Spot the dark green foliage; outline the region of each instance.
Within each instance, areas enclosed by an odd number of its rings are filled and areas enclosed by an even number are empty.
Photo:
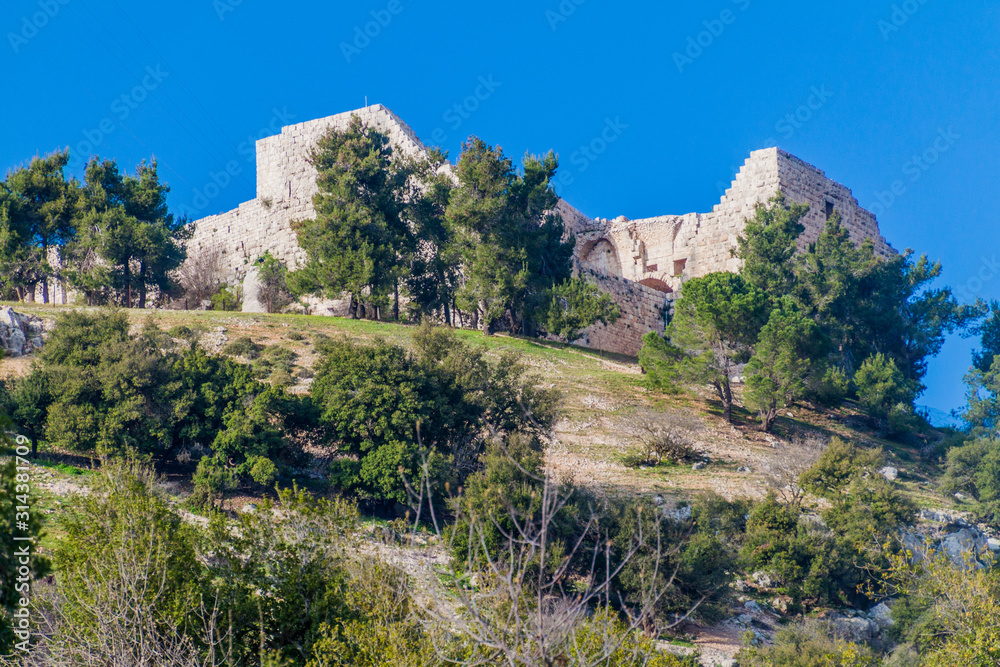
[[[37,546],[33,547],[30,562],[23,562],[18,554],[29,542],[14,539],[20,537],[31,539],[36,546],[42,533],[41,513],[36,510],[24,513],[22,508],[30,503],[24,499],[30,495],[29,475],[18,471],[16,461],[12,459],[0,466],[0,542],[0,641],[0,650],[5,654],[12,653],[15,641],[24,641],[25,637],[15,638],[12,627],[16,624],[11,615],[19,606],[19,600],[30,598],[29,588],[34,580],[46,576],[49,570],[49,561],[38,554]],[[12,426],[4,413],[0,410],[0,446],[13,448],[16,444],[7,434],[7,430]],[[19,576],[19,569],[23,564],[28,566],[28,576]]]
[[[703,518],[713,510],[721,510],[723,514],[713,527],[712,522],[678,521],[664,517],[656,507],[640,501],[614,502],[599,515],[598,522],[599,531],[609,539],[612,567],[621,565],[622,569],[615,579],[613,596],[621,596],[622,602],[634,612],[645,607],[650,615],[644,622],[648,631],[656,626],[663,627],[676,618],[676,614],[695,609],[698,616],[717,621],[724,612],[718,605],[725,599],[732,572],[736,566],[737,552],[731,539],[739,530],[729,522],[733,510],[739,511],[741,503],[729,504],[718,498],[696,501],[693,515]],[[657,600],[647,599],[650,590],[661,590],[666,592]]]
[[[982,305],[959,305],[950,289],[929,287],[941,275],[941,266],[922,256],[915,261],[910,251],[888,258],[877,258],[870,241],[856,247],[836,212],[827,222],[824,230],[799,263],[796,294],[807,310],[820,324],[832,343],[839,366],[852,374],[865,359],[881,353],[895,363],[906,380],[918,383],[926,372],[928,358],[939,352],[947,334],[964,329],[984,313]]]
[[[291,295],[287,282],[288,270],[286,266],[267,251],[257,262],[258,277],[260,282],[260,292],[258,297],[268,313],[275,313],[280,311],[291,302]]]
[[[75,312],[64,315],[41,354],[39,367],[18,385],[17,396],[29,396],[36,388],[39,398],[24,402],[17,409],[33,419],[53,446],[84,452],[99,451],[115,454],[137,451],[159,456],[210,447],[214,458],[203,460],[195,480],[201,496],[226,490],[230,483],[272,481],[300,463],[304,443],[321,437],[319,416],[310,398],[289,395],[283,389],[258,382],[252,369],[222,356],[208,355],[195,344],[180,352],[167,344],[170,338],[149,322],[139,334],[132,334],[124,311],[91,315]]]
[[[979,504],[979,513],[994,523],[1000,523],[1000,441],[989,439],[977,439],[966,445],[949,450],[947,457],[947,470],[945,480],[946,487],[951,491],[959,491],[973,497]]]
[[[417,167],[411,160],[396,154],[387,136],[373,128],[363,126],[360,118],[354,116],[347,131],[332,130],[321,139],[312,154],[311,160],[316,169],[319,192],[314,198],[316,219],[296,222],[298,239],[307,256],[306,265],[289,276],[290,285],[296,294],[320,294],[335,299],[345,292],[351,296],[351,315],[356,317],[358,304],[367,303],[372,312],[385,307],[404,274],[405,264],[402,260],[415,250],[415,239],[406,219],[410,203],[417,195],[415,178]]]
[[[643,343],[639,357],[640,366],[650,386],[669,392],[675,392],[679,390],[678,383],[682,380],[677,367],[686,359],[683,350],[671,345],[668,339],[652,331],[643,336]]]
[[[741,274],[747,282],[775,299],[792,293],[795,285],[795,256],[798,238],[805,229],[800,220],[809,211],[809,206],[789,201],[780,193],[766,205],[757,204],[754,217],[748,219],[743,234],[737,239],[737,247],[732,254],[743,261]]]
[[[983,373],[987,373],[991,370],[996,356],[1000,354],[1000,302],[995,301],[990,303],[989,317],[977,327],[976,333],[980,335],[982,349],[973,352],[973,367]]]
[[[217,292],[211,296],[210,300],[214,311],[239,311],[242,307],[242,290],[239,288],[230,289],[229,286],[224,285],[219,288]]]
[[[819,461],[801,476],[800,483],[811,492],[828,500],[832,505],[823,511],[823,517],[829,527],[856,545],[870,541],[872,537],[889,535],[900,526],[912,523],[917,509],[912,501],[904,495],[896,483],[888,480],[877,471],[886,463],[882,451],[861,449],[851,443],[835,438],[824,452]]]
[[[423,477],[421,451],[425,452],[433,485],[440,489],[444,481],[451,481],[455,487],[479,465],[479,457],[489,437],[520,432],[539,438],[554,422],[556,414],[556,393],[535,388],[535,380],[514,355],[506,354],[496,363],[488,361],[482,348],[469,347],[444,330],[435,330],[427,325],[416,337],[415,354],[385,342],[362,346],[342,341],[324,345],[324,355],[311,390],[326,425],[330,428],[342,458],[334,465],[333,476],[337,486],[376,500],[407,501],[403,478],[416,482]]]
[[[148,327],[135,336],[131,334],[127,315],[122,312],[111,312],[95,316],[77,312],[64,314],[40,355],[41,367],[34,372],[46,374],[51,401],[46,422],[46,437],[52,445],[78,451],[124,452],[131,449],[148,452],[171,448],[172,440],[172,397],[176,389],[172,375],[172,360],[160,351],[156,334]]]
[[[691,279],[685,284],[682,296],[677,302],[674,317],[667,330],[671,347],[665,348],[658,343],[644,357],[651,366],[642,366],[648,372],[652,370],[659,382],[667,383],[706,384],[713,386],[722,404],[725,418],[731,422],[733,399],[730,381],[737,365],[748,361],[759,332],[767,318],[767,298],[765,294],[745,281],[739,274],[717,273],[700,278]],[[673,348],[680,350],[680,355]]]
[[[598,322],[607,325],[615,323],[620,316],[620,308],[609,295],[600,291],[593,283],[581,278],[572,278],[553,288],[545,328],[548,333],[562,337],[571,342],[578,339],[582,330]]]
[[[875,356],[866,359],[855,375],[854,380],[859,401],[869,415],[878,420],[889,420],[912,412],[913,402],[917,394],[914,381],[908,380],[893,360],[878,352]]]
[[[63,172],[69,160],[69,152],[55,152],[44,158],[34,157],[27,166],[13,170],[0,185],[0,283],[15,292],[19,300],[35,290],[36,283],[43,283],[55,274],[55,268],[49,264],[49,248],[59,248],[73,238],[77,206],[80,198],[79,186],[75,180],[67,181]]]
[[[441,317],[447,325],[452,325],[455,321],[454,304],[455,296],[461,284],[461,253],[456,241],[455,230],[446,217],[447,208],[455,186],[446,173],[440,173],[436,170],[447,161],[447,155],[433,150],[429,157],[429,162],[419,167],[418,176],[424,188],[423,195],[412,202],[409,212],[411,226],[418,241],[418,251],[412,254],[405,284],[411,300],[409,305],[412,318],[419,321],[423,315],[436,315]]]
[[[842,440],[834,439],[816,464],[800,476],[800,484],[810,492],[825,499],[829,505],[821,512],[823,523],[803,516],[801,508],[782,505],[773,494],[753,509],[747,522],[746,540],[740,553],[746,570],[762,570],[773,576],[796,602],[804,605],[837,604],[855,606],[862,603],[861,586],[871,583],[876,566],[886,566],[886,556],[880,545],[889,543],[900,527],[913,523],[916,508],[895,483],[887,480],[878,471],[885,461],[880,450],[862,450]],[[860,562],[872,565],[867,569],[856,566]]]
[[[833,438],[815,464],[801,475],[799,480],[805,489],[814,495],[826,498],[834,497],[846,488],[854,477],[874,474],[884,463],[884,453],[879,449],[863,449],[841,438]]]
[[[995,358],[987,372],[973,367],[965,376],[967,407],[962,416],[973,436],[991,438],[1000,435],[1000,359]]]
[[[114,160],[102,161],[95,157],[87,166],[75,222],[76,234],[66,248],[66,255],[71,268],[66,272],[70,282],[84,292],[89,304],[114,303],[127,307],[145,308],[148,290],[155,289],[163,296],[175,287],[170,276],[187,258],[182,242],[192,233],[185,219],[177,219],[167,211],[166,197],[171,188],[160,182],[156,160],[149,165],[144,162],[137,167],[135,177],[122,173]]]
[[[227,355],[243,357],[248,360],[253,360],[258,358],[261,352],[265,349],[264,346],[254,342],[250,337],[242,336],[230,342],[222,348],[222,353]]]
[[[216,500],[224,498],[226,493],[236,488],[237,480],[232,470],[226,466],[225,461],[217,457],[206,456],[199,461],[196,471],[192,479],[193,491],[189,501],[196,506],[205,507],[213,507]]]
[[[792,404],[804,396],[806,392],[806,380],[816,364],[817,350],[820,346],[818,325],[800,311],[793,298],[783,297],[772,311],[768,322],[762,329],[755,347],[755,351],[746,368],[746,390],[744,397],[747,407],[758,411],[764,431],[770,432],[779,410]]]
[[[46,416],[52,399],[48,376],[43,372],[35,371],[28,375],[14,379],[4,401],[4,389],[0,388],[0,413],[4,412],[6,404],[6,412],[10,415],[17,432],[31,440],[32,456],[37,453],[38,443],[44,436]]]
[[[528,155],[523,159],[523,170],[519,171],[499,147],[494,148],[477,138],[471,138],[465,145],[456,170],[460,185],[452,194],[447,210],[447,219],[453,230],[462,261],[464,283],[456,297],[462,310],[477,313],[481,330],[488,333],[497,325],[502,324],[514,333],[532,332],[534,321],[544,321],[552,287],[571,278],[573,239],[565,239],[562,218],[552,212],[559,200],[550,182],[558,167],[558,160],[552,152],[541,158]]]

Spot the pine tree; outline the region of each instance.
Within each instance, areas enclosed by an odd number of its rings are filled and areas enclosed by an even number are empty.
[[[477,312],[481,329],[488,334],[505,317],[508,329],[516,333],[533,331],[536,320],[550,304],[551,286],[569,280],[572,272],[573,238],[566,238],[561,217],[552,212],[559,200],[550,182],[558,167],[558,160],[552,152],[543,157],[525,156],[522,171],[517,170],[501,148],[490,146],[474,136],[465,145],[457,170],[459,186],[454,192],[447,210],[447,217],[455,232],[462,259],[463,283],[457,297],[463,308]]]
[[[818,346],[819,331],[816,323],[801,312],[793,298],[784,296],[777,304],[760,333],[755,347],[755,351],[746,368],[746,390],[744,397],[747,406],[759,412],[763,430],[770,433],[779,409],[789,406],[805,394],[805,379],[814,363],[814,352]]]
[[[800,220],[809,210],[809,206],[787,201],[783,194],[779,193],[767,205],[757,204],[753,218],[747,219],[744,232],[737,240],[737,247],[730,252],[742,261],[741,273],[747,282],[775,299],[791,293],[795,284],[795,257],[798,239],[805,229]]]
[[[416,245],[416,238],[408,223],[409,207],[419,194],[414,177],[418,168],[414,161],[396,154],[387,136],[373,128],[365,127],[359,117],[353,116],[347,130],[332,129],[320,140],[310,159],[317,171],[318,194],[314,198],[316,218],[294,223],[299,242],[307,256],[305,266],[290,275],[290,287],[298,294],[320,294],[334,299],[346,292],[351,298],[351,317],[358,317],[360,305],[367,304],[372,315],[387,305],[392,294],[394,315],[398,317],[398,288]]]
[[[731,381],[737,365],[748,360],[767,314],[767,296],[738,274],[715,273],[686,282],[681,297],[677,302],[673,320],[668,328],[669,343],[682,354],[670,354],[663,362],[677,381],[689,384],[708,384],[713,387],[722,404],[725,419],[731,422],[733,401]]]

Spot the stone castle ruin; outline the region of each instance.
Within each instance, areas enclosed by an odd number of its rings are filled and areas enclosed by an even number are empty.
[[[616,324],[591,326],[578,342],[591,348],[635,356],[641,346],[641,336],[650,331],[663,332],[671,303],[678,295],[684,280],[714,272],[739,270],[739,261],[730,255],[748,219],[756,207],[782,191],[789,200],[811,206],[802,223],[806,229],[799,242],[803,248],[818,237],[827,219],[837,210],[855,242],[871,239],[878,254],[888,256],[896,253],[881,235],[874,214],[862,208],[849,189],[827,178],[824,172],[775,147],[752,152],[719,204],[711,212],[661,216],[642,220],[589,218],[562,200],[556,208],[576,240],[575,267],[613,297],[623,313]],[[317,192],[314,170],[307,158],[318,140],[330,128],[346,129],[352,115],[358,115],[363,123],[387,135],[399,152],[416,156],[428,151],[410,127],[385,106],[375,105],[360,110],[284,127],[280,134],[257,141],[257,198],[228,212],[198,220],[188,245],[189,263],[210,260],[223,281],[243,281],[258,258],[268,251],[293,269],[306,259],[291,226],[292,220],[314,218],[313,197]],[[338,314],[327,304],[316,304],[316,314]],[[253,309],[253,299],[246,299],[245,308]]]

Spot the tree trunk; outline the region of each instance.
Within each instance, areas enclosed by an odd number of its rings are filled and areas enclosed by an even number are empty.
[[[349,295],[348,314],[348,319],[357,319],[357,309],[358,305],[355,299],[353,294]]]
[[[127,259],[124,265],[125,295],[126,299],[125,307],[130,309],[132,306],[131,292],[132,282],[131,269],[129,261]]]
[[[140,262],[140,271],[139,275],[140,279],[139,292],[139,300],[138,309],[145,309],[146,305],[147,290],[146,287],[146,267],[144,262]]]
[[[447,326],[452,326],[451,316],[451,312],[449,306],[449,304],[446,300],[443,305],[444,309],[444,316],[445,322]]]
[[[724,414],[724,418],[728,423],[732,423],[732,412],[733,400],[730,383],[729,383],[728,377],[723,381],[719,381],[716,385],[717,392],[723,405]]]
[[[399,302],[399,281],[397,277],[394,286],[394,301],[393,308],[392,312],[393,320],[399,321],[400,317]]]
[[[488,313],[485,302],[481,301],[479,303],[479,327],[482,333],[487,336],[490,336],[492,332],[491,329]]]
[[[761,412],[762,428],[763,432],[770,434],[777,416],[777,408],[773,405],[767,409]]]

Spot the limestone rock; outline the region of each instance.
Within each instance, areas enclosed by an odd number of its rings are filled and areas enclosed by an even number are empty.
[[[243,283],[243,293],[242,312],[247,313],[267,313],[265,305],[260,301],[260,296],[262,289],[262,285],[259,276],[259,272],[256,266],[250,266],[247,271]]]
[[[0,307],[0,347],[5,355],[13,357],[21,357],[32,353],[42,347],[44,327],[42,320],[35,316],[18,313],[8,306]]]
[[[890,481],[894,481],[898,479],[899,473],[898,469],[891,466],[887,466],[883,468],[878,472],[885,478]]]
[[[895,623],[891,616],[891,608],[886,602],[882,602],[868,611],[868,617],[878,625],[883,630],[893,626]]]

